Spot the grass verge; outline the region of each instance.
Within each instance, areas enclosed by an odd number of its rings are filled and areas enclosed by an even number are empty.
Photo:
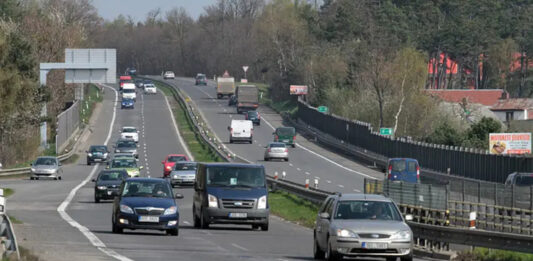
[[[483,248],[479,247],[474,249],[473,251],[463,252],[459,253],[457,257],[453,260],[470,261],[495,261],[493,260],[500,261],[533,261],[533,254],[524,253],[512,251],[491,249]]]
[[[208,145],[203,142],[201,137],[194,131],[194,127],[192,122],[189,118],[188,114],[184,108],[184,105],[179,102],[171,102],[171,105],[178,128],[180,134],[183,138],[189,149],[197,162],[219,162],[223,160],[217,155],[217,153],[210,149]],[[160,90],[167,96],[173,98],[173,94],[167,85],[162,84],[158,82],[155,82],[156,87]]]
[[[4,197],[7,197],[5,198],[9,197],[14,194],[15,191],[13,189],[9,188],[3,188]]]
[[[310,228],[314,227],[316,215],[317,215],[319,206],[309,201],[292,194],[286,192],[280,191],[277,191],[269,193],[269,200],[270,212],[273,214],[291,222]]]
[[[94,109],[96,103],[101,102],[103,99],[102,94],[101,96],[100,90],[96,85],[90,84],[89,84],[85,90],[84,100],[83,100],[81,105],[82,107],[80,111],[80,120],[85,124],[87,124],[91,116]]]
[[[23,224],[23,222],[15,217],[11,215],[8,215],[10,220],[13,224]]]
[[[23,247],[19,246],[20,259],[18,259],[18,261],[37,261],[41,260],[38,256],[34,255],[31,251]],[[6,261],[13,261],[17,260],[17,258],[16,255],[12,255],[8,258],[4,258],[1,260]]]

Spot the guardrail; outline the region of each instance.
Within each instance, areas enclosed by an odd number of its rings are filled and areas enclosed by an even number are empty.
[[[499,232],[469,229],[456,227],[450,227],[450,212],[447,210],[430,208],[418,205],[398,204],[403,214],[413,214],[415,222],[409,222],[415,237],[415,244],[431,250],[449,249],[449,244],[459,244],[517,251],[524,252],[533,252],[533,236],[515,234]],[[173,90],[174,96],[181,105],[185,104],[187,109],[195,112],[187,112],[194,124],[200,124],[200,126],[195,126],[195,131],[198,131],[202,140],[221,156],[225,161],[238,162],[250,162],[233,154],[215,138],[205,135],[209,133],[208,125],[202,118],[201,114],[198,109],[192,109],[194,103],[180,94],[180,92],[176,87],[153,78],[148,78],[171,87]],[[321,203],[329,195],[334,194],[331,192],[318,190],[311,188],[306,188],[304,185],[276,178],[272,176],[268,176],[267,180],[270,186],[275,189],[279,189],[299,196],[315,203]],[[369,157],[370,162],[376,158]],[[361,152],[363,155],[369,152]]]
[[[0,254],[3,260],[8,259],[11,255],[16,254],[17,260],[20,259],[20,255],[16,238],[12,224],[9,218],[6,214],[6,199],[4,196],[3,189],[0,189]]]

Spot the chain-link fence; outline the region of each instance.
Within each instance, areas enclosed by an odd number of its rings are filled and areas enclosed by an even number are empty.
[[[61,113],[57,117],[57,121],[56,144],[56,151],[59,155],[63,149],[68,145],[70,137],[75,133],[80,126],[80,106],[81,102],[79,101],[74,102],[69,108]]]

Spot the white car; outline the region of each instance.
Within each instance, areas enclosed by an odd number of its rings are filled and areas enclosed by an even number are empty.
[[[133,99],[135,102],[136,100],[136,88],[134,83],[124,83],[122,89],[122,96],[123,100],[125,98]]]
[[[228,126],[228,130],[230,131],[230,143],[233,143],[237,141],[242,141],[249,142],[251,145],[253,142],[253,125],[252,121],[248,120],[232,120],[231,122],[231,126]]]
[[[147,94],[156,94],[157,92],[157,90],[154,84],[145,84],[144,87],[144,93]]]
[[[164,79],[174,79],[175,77],[175,76],[174,72],[170,71],[166,71],[163,76]]]
[[[126,127],[123,127],[120,133],[121,140],[122,139],[130,139],[136,142],[138,142],[138,130],[134,127],[128,126],[124,126]]]

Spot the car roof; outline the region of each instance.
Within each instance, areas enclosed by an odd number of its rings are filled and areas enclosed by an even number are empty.
[[[137,129],[135,128],[137,127],[132,126],[123,126],[122,129],[129,128]]]
[[[167,184],[171,184],[165,179],[159,178],[150,178],[136,177],[134,178],[128,178],[124,181],[132,181],[149,182],[158,182]]]
[[[392,202],[392,200],[382,195],[373,194],[353,193],[347,193],[345,194],[340,194],[336,195],[336,196],[339,201],[356,200],[379,201],[388,202]]]
[[[178,161],[174,163],[177,164],[181,164],[179,163],[184,164],[198,164],[198,162],[192,161]]]
[[[283,127],[279,127],[275,129],[291,129],[291,130],[296,128],[292,127],[282,126]]]
[[[186,155],[184,154],[168,154],[167,157],[174,156],[185,156],[186,158]]]
[[[515,172],[508,175],[516,174],[514,175],[525,176],[532,176],[533,174],[532,172]]]
[[[286,146],[286,144],[281,142],[269,142],[269,145],[274,144],[278,145],[282,145]]]
[[[264,166],[259,164],[255,164],[237,163],[198,163],[198,165],[202,165],[206,167],[240,167],[259,168],[264,168]]]
[[[51,156],[40,156],[36,158],[39,159],[52,159],[57,160],[57,157]]]
[[[410,158],[390,158],[389,161],[402,160],[413,161],[417,161],[416,159]]]
[[[93,147],[108,147],[105,145],[91,145],[90,147],[92,148]]]
[[[101,170],[99,174],[109,172],[122,172],[126,174],[127,174],[127,171],[124,169],[117,168],[113,169],[105,169]]]

